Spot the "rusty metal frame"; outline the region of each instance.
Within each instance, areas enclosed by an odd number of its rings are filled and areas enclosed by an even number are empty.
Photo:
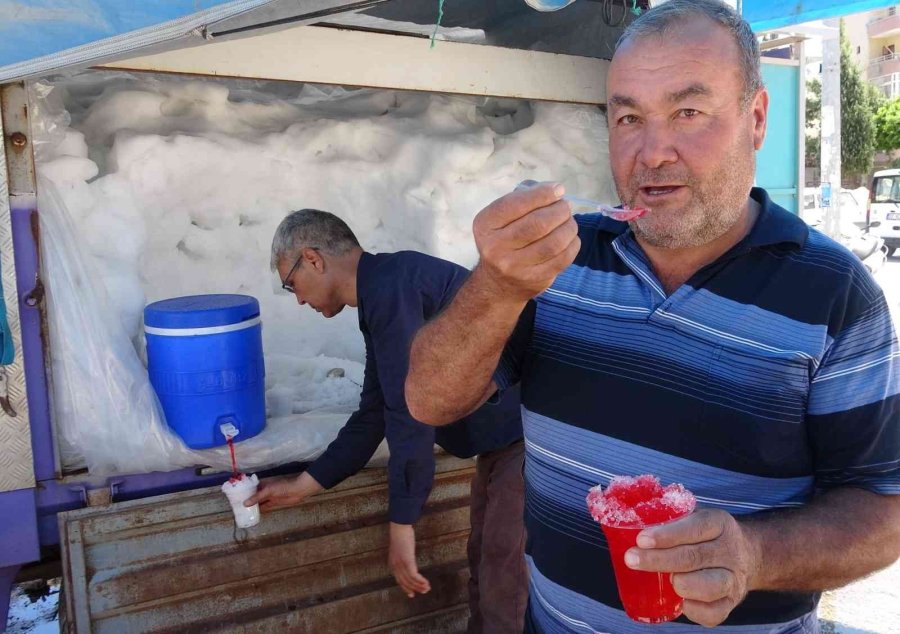
[[[297,507],[266,513],[258,526],[244,530],[234,528],[232,512],[218,487],[59,513],[65,595],[61,613],[72,633],[167,632],[311,632],[385,634],[464,631],[468,612],[466,602],[469,573],[466,556],[473,461],[440,455],[437,460],[434,488],[422,518],[417,524],[417,557],[422,570],[432,583],[433,591],[411,601],[397,588],[387,563],[387,470],[368,469]]]
[[[13,243],[11,210],[26,207],[33,208],[36,200],[36,184],[28,115],[27,94],[23,83],[0,86],[0,135],[4,139],[3,150],[0,154],[0,267],[2,271],[2,287],[8,322],[15,348],[15,357],[12,365],[0,367],[0,372],[6,375],[7,396],[0,393],[0,400],[5,398],[6,402],[0,412],[0,492],[35,487],[35,478],[19,310],[19,297]]]

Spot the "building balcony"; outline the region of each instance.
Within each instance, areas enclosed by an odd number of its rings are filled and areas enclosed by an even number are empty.
[[[872,79],[896,73],[900,73],[900,54],[895,53],[877,58],[869,63],[868,70],[868,79]]]
[[[887,98],[892,99],[900,95],[900,73],[892,73],[894,74],[876,77],[870,77],[869,81],[882,91]]]
[[[867,27],[868,35],[870,39],[882,38],[900,35],[900,14],[894,14],[874,20],[868,23]]]

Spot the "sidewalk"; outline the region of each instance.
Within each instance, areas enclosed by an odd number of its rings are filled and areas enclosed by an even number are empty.
[[[822,634],[900,634],[900,561],[891,567],[875,575],[834,592],[826,593],[823,597],[820,605],[819,616],[822,627]]]

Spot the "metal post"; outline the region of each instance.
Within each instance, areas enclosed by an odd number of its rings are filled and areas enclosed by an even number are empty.
[[[806,62],[805,44],[803,40],[797,42],[797,53],[799,61],[798,94],[798,137],[797,188],[798,204],[797,213],[802,216],[804,208],[804,191],[806,183],[805,162],[806,119],[805,115],[806,101],[806,80],[805,76]]]
[[[5,225],[0,226],[0,242],[3,246],[3,265],[4,287],[7,293],[14,290],[13,301],[7,300],[7,310],[14,308],[21,330],[20,351],[25,375],[14,381],[22,393],[22,404],[17,409],[22,424],[30,428],[30,442],[27,428],[21,435],[29,445],[29,453],[33,453],[34,478],[39,481],[54,478],[58,473],[48,402],[48,377],[44,341],[45,303],[39,263],[37,193],[27,92],[23,82],[0,86],[0,108],[2,112],[5,141],[5,161],[8,169],[10,232]],[[11,281],[5,278],[14,273]]]
[[[824,222],[823,229],[826,234],[836,240],[840,240],[840,200],[841,178],[841,108],[840,77],[840,19],[828,19],[825,24],[834,28],[834,35],[823,42],[821,136],[821,180],[823,191]],[[827,190],[830,190],[830,205],[825,207]]]

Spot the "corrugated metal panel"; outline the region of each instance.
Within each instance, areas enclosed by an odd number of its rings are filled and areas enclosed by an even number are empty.
[[[244,532],[235,528],[228,503],[217,487],[59,514],[63,553],[66,616],[73,631],[122,634],[160,632],[370,632],[464,632],[468,573],[465,552],[469,526],[469,495],[473,463],[442,455],[427,511],[417,526],[419,566],[433,585],[430,594],[409,601],[397,587],[387,565],[387,490],[385,470],[368,470],[326,493],[312,498],[301,506],[265,515],[260,525]]]

